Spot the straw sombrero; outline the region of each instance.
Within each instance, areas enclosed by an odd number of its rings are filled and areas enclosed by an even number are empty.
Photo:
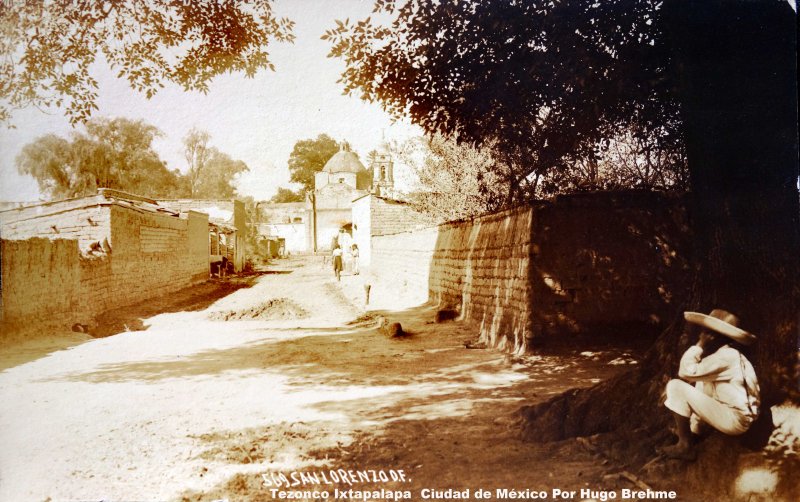
[[[715,309],[708,315],[696,312],[684,312],[684,316],[687,321],[694,324],[700,325],[722,334],[744,345],[749,345],[755,342],[757,338],[752,334],[738,327],[740,321],[735,315],[721,309]]]

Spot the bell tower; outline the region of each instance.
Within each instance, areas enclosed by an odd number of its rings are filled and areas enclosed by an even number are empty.
[[[372,193],[379,196],[391,196],[394,189],[393,162],[388,144],[384,139],[377,151],[377,155],[373,158],[371,168],[373,176],[372,187]]]

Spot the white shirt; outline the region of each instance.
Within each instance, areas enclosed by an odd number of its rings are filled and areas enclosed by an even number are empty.
[[[710,385],[711,389],[706,388],[705,392],[715,399],[748,415],[755,417],[758,413],[758,408],[760,404],[760,392],[755,372],[750,362],[737,350],[727,345],[722,346],[713,354],[701,359],[703,349],[695,344],[685,352],[680,361],[679,377],[685,380],[695,382],[704,382]]]

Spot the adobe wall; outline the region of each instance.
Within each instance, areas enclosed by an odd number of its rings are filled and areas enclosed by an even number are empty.
[[[185,219],[113,205],[111,209],[111,245],[112,251],[107,260],[85,260],[81,276],[81,285],[83,296],[91,307],[86,308],[95,313],[171,292],[208,279],[208,231],[207,214],[191,211]]]
[[[254,216],[258,223],[285,224],[304,223],[310,211],[310,203],[306,202],[270,203],[264,203],[262,202],[258,204],[258,214]]]
[[[247,215],[246,208],[243,202],[235,199],[163,199],[157,201],[159,205],[166,207],[183,215],[187,214],[191,211],[209,214],[211,220],[221,220],[237,229],[233,244],[233,259],[234,269],[237,273],[244,269],[246,258],[246,240],[248,233]],[[208,229],[206,229],[206,246],[209,246]],[[222,217],[221,212],[227,213]]]
[[[371,235],[382,235],[401,232],[424,226],[430,226],[433,222],[423,214],[415,210],[407,203],[401,201],[380,197],[370,196],[371,214]]]
[[[400,289],[406,297],[421,302],[431,300],[442,308],[455,309],[461,313],[462,318],[478,326],[483,340],[492,345],[517,352],[525,351],[526,337],[531,330],[531,309],[530,284],[528,278],[530,247],[531,209],[526,207],[470,220],[399,233],[372,237],[372,271],[381,287],[395,287]]]
[[[317,208],[316,220],[317,224],[317,250],[327,252],[331,250],[331,244],[334,238],[338,236],[340,228],[352,222],[352,212],[350,207],[340,209],[323,209]],[[313,224],[311,224],[308,238],[309,242],[309,249],[313,249]]]
[[[108,210],[109,203],[102,195],[84,198],[48,203],[9,210],[0,212],[0,238],[8,240],[20,240],[36,237],[52,239],[77,239],[79,249],[86,252],[94,242],[101,243],[110,235],[110,214]]]
[[[177,290],[208,278],[208,221],[205,213],[189,212],[185,219],[136,208],[128,204],[107,202],[101,205],[86,207],[67,204],[51,214],[48,208],[39,208],[42,216],[36,218],[35,213],[14,214],[19,220],[14,222],[8,214],[2,218],[2,319],[9,327],[28,324],[56,324],[66,328],[77,322],[90,325],[95,316],[109,309],[120,307]]]
[[[78,285],[80,281],[80,271],[78,241],[74,239],[54,239],[36,237],[25,240],[0,240],[0,257],[2,261],[2,289],[0,315],[0,321],[12,325],[31,320],[71,319],[79,307]]]
[[[285,239],[285,251],[292,253],[302,253],[307,251],[307,242],[306,223],[283,224],[263,223],[260,226],[264,235],[276,236]]]
[[[679,200],[650,193],[599,193],[558,198],[554,203],[543,203],[468,220],[417,230],[372,237],[372,269],[378,287],[393,285],[420,301],[431,300],[443,307],[459,309],[463,318],[479,327],[481,339],[491,345],[520,353],[539,342],[578,335],[639,334],[654,330],[669,318],[684,295],[688,266],[682,250],[686,249],[683,203]]]
[[[369,266],[372,261],[371,239],[373,235],[381,235],[397,233],[417,228],[431,226],[431,221],[426,216],[416,211],[407,203],[370,194],[355,200],[352,205],[353,231],[353,240],[358,245],[360,252],[360,262],[362,266]]]
[[[530,271],[535,305],[532,336],[546,338],[551,336],[585,334],[615,334],[624,331],[629,336],[657,331],[673,314],[677,303],[685,297],[689,263],[686,254],[688,250],[686,217],[682,199],[647,192],[619,192],[598,194],[580,194],[558,198],[555,203],[537,208],[533,229],[533,251]]]

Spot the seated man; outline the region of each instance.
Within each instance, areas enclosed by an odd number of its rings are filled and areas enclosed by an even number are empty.
[[[755,336],[739,328],[739,319],[731,313],[716,308],[710,315],[686,311],[684,315],[687,321],[702,327],[698,342],[687,350],[681,358],[678,379],[670,380],[666,387],[666,400],[664,405],[673,412],[677,429],[678,443],[660,450],[666,457],[691,460],[695,456],[692,433],[699,434],[701,425],[706,424],[726,434],[737,435],[746,432],[759,413],[759,388],[753,367],[741,352],[745,345],[750,345],[756,340]]]

